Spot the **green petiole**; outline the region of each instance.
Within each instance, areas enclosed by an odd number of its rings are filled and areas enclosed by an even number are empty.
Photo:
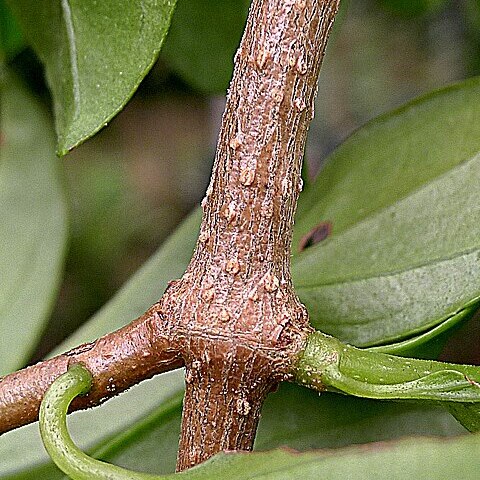
[[[480,402],[480,367],[467,365],[458,365],[426,360],[404,358],[381,353],[358,349],[319,332],[315,332],[309,336],[306,347],[299,359],[294,374],[298,382],[314,389],[335,391],[362,397],[378,399],[411,399],[453,402]]]
[[[67,372],[54,381],[46,393],[41,404],[39,417],[40,421],[40,431],[44,445],[48,453],[57,466],[73,480],[167,480],[175,477],[173,475],[157,476],[138,472],[134,472],[94,459],[83,452],[75,445],[70,436],[67,428],[66,417],[69,405],[76,396],[87,393],[91,386],[92,377],[89,371],[80,364],[75,364],[69,368]]]

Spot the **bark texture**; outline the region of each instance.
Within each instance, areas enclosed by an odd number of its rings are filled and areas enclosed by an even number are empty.
[[[186,366],[186,386],[177,469],[183,470],[199,463],[222,450],[251,450],[262,404],[269,391],[281,380],[289,379],[297,354],[303,350],[310,329],[306,310],[295,295],[290,274],[291,237],[296,203],[302,184],[300,172],[308,126],[313,116],[318,74],[339,0],[253,0],[243,38],[235,58],[235,68],[227,99],[211,181],[202,205],[204,212],[198,243],[190,264],[182,279],[171,282],[160,301],[132,324],[93,343],[6,377],[0,381],[0,432],[36,420],[39,403],[47,387],[72,362],[82,361],[93,374],[93,388],[89,395],[72,405],[74,409],[97,404],[144,378],[182,365]]]
[[[220,450],[252,449],[261,403],[275,383],[288,377],[295,356],[302,348],[309,330],[307,312],[294,293],[290,272],[291,241],[294,213],[302,182],[300,172],[308,126],[313,116],[317,79],[329,32],[338,7],[338,0],[253,0],[243,38],[235,58],[235,69],[228,96],[211,181],[203,203],[204,215],[196,251],[186,274],[167,297],[167,308],[179,302],[172,315],[178,319],[177,329],[185,338],[180,347],[187,367],[187,383],[177,469],[182,470],[203,461]]]
[[[72,404],[72,410],[84,409],[100,404],[143,380],[163,372],[183,366],[183,361],[178,352],[170,349],[170,339],[155,328],[157,313],[150,309],[143,316],[126,326],[91,343],[82,345],[63,354],[6,376],[0,379],[0,434],[37,420],[40,403],[47,389],[56,378],[67,371],[69,364],[82,362],[90,371],[94,379],[90,393],[83,397],[76,399]]]

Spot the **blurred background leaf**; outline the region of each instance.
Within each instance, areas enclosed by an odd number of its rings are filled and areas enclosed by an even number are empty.
[[[61,279],[67,233],[65,205],[59,179],[58,161],[55,156],[52,124],[47,114],[36,101],[12,75],[7,75],[0,83],[1,108],[0,169],[0,325],[1,332],[0,353],[0,376],[22,367],[33,353],[45,328],[52,309]]]
[[[238,47],[245,23],[250,0],[179,0],[168,36],[161,54],[167,65],[171,68],[183,79],[194,88],[205,93],[224,93],[231,79],[233,68],[233,57]]]
[[[388,11],[406,17],[436,13],[449,2],[447,0],[417,0],[413,1],[409,0],[376,0],[380,5]]]
[[[5,4],[4,0],[0,0],[0,61],[13,57],[24,47],[24,40],[17,23],[10,11]]]

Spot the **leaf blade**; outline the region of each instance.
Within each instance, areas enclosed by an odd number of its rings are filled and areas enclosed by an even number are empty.
[[[66,222],[66,209],[59,180],[58,162],[55,157],[49,119],[44,111],[13,77],[8,76],[2,87],[2,122],[3,142],[1,146],[0,183],[0,255],[0,322],[2,333],[0,345],[0,374],[9,372],[24,366],[36,345],[47,321],[59,286],[66,244],[67,229]],[[38,161],[42,161],[41,169]]]
[[[24,46],[24,41],[17,24],[16,24],[15,20],[3,0],[0,0],[0,61],[4,61],[6,59],[14,57]]]
[[[299,296],[306,304],[315,327],[358,346],[384,345],[420,335],[439,326],[468,307],[477,308],[479,299],[479,241],[477,219],[480,202],[477,191],[470,195],[470,173],[477,175],[480,147],[480,140],[471,127],[480,117],[480,107],[476,99],[480,90],[480,80],[476,78],[428,95],[412,102],[392,113],[375,120],[359,130],[336,151],[314,185],[308,189],[300,205],[294,242],[297,251],[301,237],[321,221],[333,223],[332,235],[326,240],[294,255],[292,262],[292,272]]]
[[[462,479],[477,479],[480,462],[478,455],[479,437],[471,435],[447,441],[440,441],[432,439],[409,439],[391,444],[374,445],[367,449],[363,447],[351,447],[332,456],[332,452],[314,452],[303,454],[280,450],[264,453],[242,454],[221,454],[190,472],[192,478],[211,478],[226,477],[237,480],[252,478],[279,480],[283,479],[287,480],[300,478],[313,479],[323,478],[331,480],[349,478],[370,480],[375,479],[397,479],[412,478],[428,480],[432,478],[444,479],[455,478],[461,472]]]
[[[157,58],[168,29],[175,5],[175,0],[122,1],[120,5],[112,0],[102,2],[69,0],[40,2],[33,4],[26,0],[8,2],[29,41],[45,66],[47,81],[52,92],[58,139],[58,152],[63,155],[97,132],[119,112],[132,95]]]

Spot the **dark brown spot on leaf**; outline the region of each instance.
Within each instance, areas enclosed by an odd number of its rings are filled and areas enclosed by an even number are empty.
[[[305,235],[300,239],[299,250],[301,252],[307,248],[312,246],[324,240],[330,236],[332,232],[333,226],[332,222],[328,221],[320,223],[311,230]]]

